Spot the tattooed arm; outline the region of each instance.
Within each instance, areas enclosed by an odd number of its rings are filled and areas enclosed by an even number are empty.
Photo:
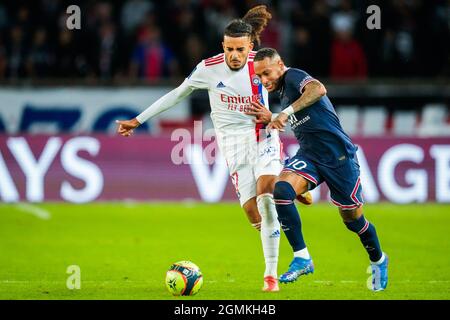
[[[276,129],[281,131],[285,130],[283,128],[286,126],[289,115],[299,111],[311,105],[319,100],[323,96],[327,93],[326,89],[322,83],[317,80],[313,80],[304,86],[302,95],[288,107],[281,111],[279,115],[267,126],[268,130],[272,129]]]
[[[317,80],[314,80],[305,85],[302,95],[295,102],[291,104],[294,113],[299,111],[311,105],[319,100],[323,96],[327,93],[326,89],[322,83]]]

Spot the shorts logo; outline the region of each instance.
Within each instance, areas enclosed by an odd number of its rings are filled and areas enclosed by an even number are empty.
[[[262,83],[261,82],[258,76],[256,75],[252,75],[252,85],[257,86],[258,86]]]
[[[262,156],[266,154],[270,156],[271,156],[275,155],[276,151],[276,148],[272,146],[266,146],[262,151],[261,153],[260,151],[260,156]]]

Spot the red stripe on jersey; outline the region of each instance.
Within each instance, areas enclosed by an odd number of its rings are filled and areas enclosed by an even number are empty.
[[[209,60],[205,60],[205,62],[206,64],[215,62],[219,61],[223,61],[225,59],[222,57],[218,58]]]
[[[221,54],[217,56],[216,56],[206,59],[205,58],[205,62],[209,62],[217,60],[223,59],[224,55],[225,54]]]
[[[205,64],[209,64],[213,63],[222,62],[224,61],[223,57],[222,59],[220,59],[209,61],[205,61]]]
[[[223,63],[224,61],[225,60],[220,60],[222,61],[219,61],[211,63],[205,63],[205,66],[210,66]]]
[[[253,79],[255,75],[254,66],[253,61],[248,61],[249,76],[250,84],[250,85],[252,89],[252,93],[253,95],[257,95],[259,92],[258,90],[258,86],[254,85],[253,83]],[[257,142],[261,141],[260,140],[260,132],[265,124],[259,123],[255,125],[255,133]]]
[[[218,54],[214,56],[208,58],[205,60],[214,59],[219,57],[223,57],[224,55],[224,53],[220,53],[222,54]]]
[[[209,66],[217,64],[224,62],[224,56],[222,53],[220,56],[207,59],[206,61],[205,59],[205,66]]]

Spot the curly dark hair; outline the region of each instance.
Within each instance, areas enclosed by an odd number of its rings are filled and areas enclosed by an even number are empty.
[[[242,19],[236,19],[231,21],[227,26],[224,31],[224,35],[234,37],[251,36],[251,41],[256,43],[256,45],[260,45],[260,35],[264,29],[267,25],[272,16],[265,5],[259,5],[249,10]]]

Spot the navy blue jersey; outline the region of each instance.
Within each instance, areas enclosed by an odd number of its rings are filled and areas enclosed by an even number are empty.
[[[343,164],[343,162],[349,158],[353,158],[356,152],[357,148],[342,128],[333,106],[326,94],[313,104],[289,116],[289,121],[292,129],[300,145],[300,152],[305,156],[314,161],[324,166],[335,168]],[[281,103],[283,109],[295,102],[301,95],[306,84],[315,79],[302,70],[294,68],[289,68],[282,77],[279,90]]]

